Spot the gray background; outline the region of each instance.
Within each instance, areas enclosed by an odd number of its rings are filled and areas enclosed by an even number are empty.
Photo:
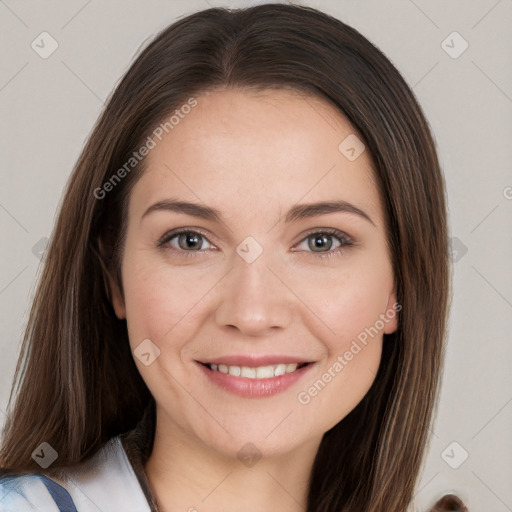
[[[454,286],[445,372],[439,408],[414,510],[423,510],[446,491],[455,491],[466,500],[471,510],[512,511],[512,386],[510,367],[512,348],[510,333],[512,326],[512,216],[512,80],[511,51],[512,0],[455,1],[336,1],[297,2],[319,8],[354,26],[382,49],[412,86],[434,130],[447,183],[453,253]],[[22,332],[40,268],[40,257],[52,229],[63,188],[84,143],[107,98],[145,40],[182,15],[213,6],[243,7],[257,2],[204,0],[40,2],[0,0],[0,35],[3,52],[0,81],[2,147],[1,156],[0,224],[2,236],[0,282],[1,337],[0,342],[0,422],[3,422]],[[32,41],[48,50],[51,41],[38,36],[45,30],[59,43],[55,52],[44,60],[31,46]]]

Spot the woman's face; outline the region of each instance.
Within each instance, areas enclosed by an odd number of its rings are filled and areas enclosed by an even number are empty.
[[[127,320],[130,342],[138,369],[156,401],[160,424],[170,433],[175,432],[230,457],[256,448],[263,456],[286,453],[305,445],[318,445],[323,434],[341,420],[361,401],[373,382],[379,366],[383,334],[396,330],[394,279],[385,236],[384,210],[373,177],[371,160],[348,123],[334,108],[318,99],[282,90],[259,92],[221,90],[198,96],[197,104],[148,152],[146,171],[134,187],[129,202],[127,234],[122,263],[123,297],[115,293],[114,304],[118,316]]]

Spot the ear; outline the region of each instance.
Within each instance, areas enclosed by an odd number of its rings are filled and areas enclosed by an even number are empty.
[[[101,240],[98,240],[98,244],[99,252],[98,256],[101,266],[104,285],[107,296],[114,309],[116,315],[118,319],[126,319],[126,312],[123,294],[119,286],[118,281],[119,279],[119,283],[122,276],[118,275],[118,280],[114,279],[110,270],[105,263],[106,259],[106,255]]]
[[[398,326],[398,316],[399,312],[402,308],[402,305],[397,302],[396,293],[395,287],[394,287],[388,298],[385,314],[385,325],[383,331],[384,334],[392,334],[397,330]]]
[[[112,278],[109,273],[108,279],[107,277],[108,284],[109,298],[111,302],[115,312],[118,319],[126,319],[126,311],[124,299],[123,295],[120,290],[118,284]]]

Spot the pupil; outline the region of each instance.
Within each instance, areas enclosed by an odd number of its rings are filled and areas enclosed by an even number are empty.
[[[200,248],[199,235],[191,233],[185,233],[180,236],[180,244],[181,248],[187,249],[194,248],[193,246],[198,244],[199,242],[199,246]]]
[[[324,234],[313,237],[315,238],[313,244],[309,244],[311,249],[315,251],[316,249],[326,247],[329,249],[333,242],[329,240],[329,235]]]

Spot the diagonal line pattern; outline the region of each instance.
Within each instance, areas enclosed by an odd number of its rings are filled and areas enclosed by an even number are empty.
[[[282,488],[285,493],[289,496],[304,510],[306,510],[302,504],[292,495],[291,495],[285,487],[268,471],[266,469],[266,473]]]
[[[512,400],[512,398],[510,398],[490,419],[475,433],[471,439],[472,440],[476,437],[494,420],[502,411]]]
[[[472,60],[472,64],[492,83],[510,102],[512,102],[512,98],[509,97],[497,84],[489,75]]]
[[[103,105],[104,103],[104,101],[87,85],[71,68],[63,61],[61,61],[64,66],[84,85]]]
[[[428,19],[435,27],[439,29],[439,27],[432,19],[432,18],[427,15],[413,0],[409,0],[411,4],[412,4]]]
[[[0,289],[0,294],[1,294],[17,279],[28,267],[28,265],[27,265],[5,286],[4,287],[1,291]]]
[[[418,489],[414,495],[415,498],[425,487],[426,487],[438,476],[440,472],[436,472],[422,487]]]
[[[481,23],[490,13],[491,12],[501,3],[501,0],[498,0],[495,5],[488,10],[472,27],[472,29],[473,29]]]
[[[24,70],[27,65],[28,67],[29,62],[26,62],[8,81],[0,88],[0,92],[20,73]]]
[[[320,117],[326,122],[333,131],[336,131],[336,129],[329,121],[312,103],[310,99],[307,95],[301,95],[301,97],[319,116]]]
[[[202,503],[203,502],[219,487],[232,473],[231,471],[230,473],[228,473],[224,479],[220,482],[219,483],[209,494],[202,499]]]
[[[510,307],[512,307],[512,303],[494,286],[472,265],[472,267],[477,274],[497,293]]]
[[[479,481],[496,497],[508,510],[512,512],[512,508],[503,501],[487,484],[472,470],[472,472]]]
[[[433,428],[428,427],[428,429],[431,433],[433,435],[438,439],[439,439],[439,437],[436,433]]]
[[[5,0],[0,0],[0,4],[1,3],[18,19],[26,28],[30,28],[29,27],[14,11],[6,4]]]
[[[495,211],[499,206],[499,203],[491,212],[482,219],[482,221],[473,228],[470,233],[472,233]]]
[[[429,75],[434,68],[436,68],[439,63],[439,61],[438,61],[412,86],[414,90],[423,80],[425,78]]]
[[[83,6],[60,28],[63,29],[73,20],[84,10],[91,1],[92,0],[88,0],[84,6]]]
[[[292,413],[293,415],[294,410],[291,410],[286,416],[265,436],[265,440],[266,439],[283,423]]]
[[[1,208],[18,224],[28,235],[29,231],[18,221],[18,219],[12,215],[0,202],[0,208]]]

